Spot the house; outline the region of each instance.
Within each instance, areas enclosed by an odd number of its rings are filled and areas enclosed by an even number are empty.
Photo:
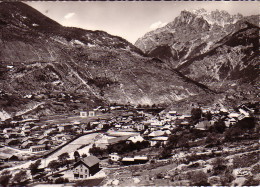
[[[21,139],[21,141],[22,143],[27,141],[31,138],[27,137],[25,137]]]
[[[1,155],[0,156],[0,160],[1,162],[12,161],[19,161],[19,157],[15,155],[11,155],[11,156],[7,154],[3,154]]]
[[[52,141],[45,138],[41,140],[37,143],[40,145],[45,144],[53,144],[53,142]]]
[[[105,148],[109,145],[112,145],[118,143],[122,141],[126,141],[130,136],[131,135],[127,135],[118,137],[106,136],[106,135],[104,136],[100,139],[96,141],[96,144],[98,147]]]
[[[136,135],[138,136],[133,136],[128,138],[127,141],[135,143],[139,142],[143,142],[144,140],[144,138],[140,135]]]
[[[31,132],[31,130],[22,130],[20,134],[22,136],[28,136]]]
[[[134,156],[136,157],[131,158],[133,157],[126,157],[122,158],[121,162],[125,165],[137,164],[141,164],[145,163],[149,160],[147,156]]]
[[[109,155],[110,159],[113,161],[119,161],[121,157],[116,153],[112,153],[110,154]]]
[[[22,134],[15,132],[13,132],[7,135],[9,136],[7,137],[12,138],[16,138],[20,136]]]
[[[43,134],[44,135],[39,136],[37,139],[41,140],[47,138],[49,136],[47,136]]]
[[[142,124],[135,124],[134,127],[135,127],[137,131],[141,131],[145,129],[145,125],[141,123]]]
[[[160,145],[166,145],[167,141],[168,141],[168,137],[163,136],[160,136],[152,138],[150,140],[150,145],[153,146],[154,146],[158,143],[160,143]]]
[[[86,111],[80,111],[80,117],[88,117],[88,115]]]
[[[22,131],[26,130],[30,130],[32,128],[28,125],[24,125],[21,129]]]
[[[223,122],[225,122],[225,126],[229,128],[230,127],[234,125],[235,123],[236,125],[237,120],[233,118],[229,119],[228,119]]]
[[[60,141],[66,141],[70,138],[67,136],[62,134],[58,134],[52,138],[53,140]]]
[[[11,128],[5,128],[3,131],[3,133],[8,134],[12,133],[13,131],[13,129]]]
[[[200,121],[196,126],[195,124],[195,128],[201,130],[207,130],[208,129],[210,125],[209,121]]]
[[[135,162],[134,158],[130,157],[126,157],[122,158],[121,162],[125,165],[127,165],[134,164],[134,160]]]
[[[231,113],[227,116],[230,118],[237,118],[241,115],[238,113],[232,112],[234,113]]]
[[[134,156],[135,163],[140,164],[145,163],[149,160],[147,156]]]
[[[59,133],[60,132],[64,131],[64,126],[59,126],[58,129]]]
[[[33,144],[33,142],[31,141],[27,141],[23,142],[20,146],[20,148],[25,149],[29,149]]]
[[[57,130],[54,128],[50,128],[52,129],[49,129],[44,132],[44,136],[48,136],[50,134],[55,132]]]
[[[176,116],[177,115],[177,111],[169,111],[168,114],[170,116]]]
[[[14,155],[13,155],[9,157],[8,160],[9,161],[19,161],[19,160],[18,156]]]
[[[99,164],[100,160],[96,157],[91,155],[92,156],[85,157],[87,158],[82,159],[75,163],[73,167],[73,171],[74,179],[85,179],[89,177],[94,175],[95,174],[100,170],[99,168]]]
[[[116,123],[115,128],[120,129],[122,126],[123,125],[117,124]]]
[[[175,122],[175,126],[180,127],[186,128],[187,129],[191,127],[192,125],[190,122],[184,119],[177,119]]]
[[[250,115],[250,113],[243,109],[240,108],[238,109],[240,113],[244,115],[245,117],[249,117]]]
[[[5,144],[10,146],[13,145],[17,145],[21,142],[17,139],[10,139],[6,140]]]
[[[92,117],[96,115],[95,111],[89,111],[88,113],[89,117]]]
[[[152,132],[147,136],[152,137],[162,136],[166,134],[165,131],[159,130],[158,131],[154,131]]]
[[[34,145],[36,146],[31,146],[29,149],[30,152],[37,152],[46,150],[46,145]]]

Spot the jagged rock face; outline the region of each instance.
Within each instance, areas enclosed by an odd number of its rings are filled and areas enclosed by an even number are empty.
[[[150,56],[156,57],[168,63],[169,66],[176,68],[188,77],[214,88],[219,88],[220,85],[226,86],[226,84],[238,83],[254,84],[258,76],[259,72],[257,67],[258,63],[259,35],[259,16],[252,16],[244,17],[240,14],[236,15],[231,15],[224,11],[218,11],[208,12],[203,9],[191,12],[183,11],[180,16],[166,26],[150,32],[138,40],[135,45],[141,49]]]
[[[18,106],[30,102],[34,99],[24,98],[33,94],[35,99],[41,97],[41,101],[46,101],[49,108],[51,103],[55,101],[55,93],[77,99],[91,106],[98,102],[109,102],[141,104],[166,103],[186,98],[192,95],[204,94],[211,92],[204,86],[196,83],[166,65],[162,61],[145,56],[142,51],[122,38],[110,35],[101,31],[91,31],[75,28],[64,27],[48,18],[30,7],[22,3],[0,3],[0,60],[1,64],[0,71],[0,88],[2,91],[0,104],[2,109],[14,105]],[[19,103],[12,102],[10,98],[14,97]],[[8,98],[9,102],[5,102]]]
[[[208,83],[216,81],[233,80],[241,80],[241,82],[249,83],[254,81],[258,76],[258,49],[259,45],[258,38],[259,29],[252,25],[248,25],[248,27],[233,34],[228,36],[221,41],[220,41],[218,46],[202,55],[199,55],[187,61],[178,67],[179,70],[190,77],[200,82]]]

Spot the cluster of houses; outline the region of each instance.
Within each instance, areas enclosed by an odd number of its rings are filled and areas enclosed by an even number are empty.
[[[176,111],[171,111],[162,113],[155,115],[148,112],[148,113],[141,111],[133,112],[129,111],[123,115],[106,120],[100,121],[92,122],[92,124],[97,124],[103,126],[106,124],[109,125],[109,131],[96,144],[101,147],[105,147],[110,144],[116,143],[120,141],[139,141],[141,142],[145,140],[149,141],[150,146],[156,146],[157,144],[161,145],[166,144],[170,135],[172,130],[178,127],[187,128],[193,128],[204,131],[209,129],[216,121],[222,120],[225,124],[228,129],[230,127],[239,121],[245,118],[251,117],[254,111],[244,106],[240,106],[237,112],[233,110],[228,110],[223,107],[214,108],[206,107],[201,107],[202,113],[211,113],[211,119],[208,119],[202,116],[198,123],[194,124],[191,119],[193,117],[189,114],[180,114]]]
[[[172,130],[177,127],[190,128],[195,128],[201,130],[206,130],[221,118],[225,123],[226,127],[230,127],[238,121],[251,116],[252,110],[242,105],[238,110],[238,112],[232,111],[222,108],[214,109],[205,107],[201,107],[203,113],[211,112],[212,116],[210,120],[203,118],[196,124],[191,123],[191,115],[184,115],[180,114],[176,111],[171,111],[154,115],[154,113],[135,110],[125,110],[120,116],[116,116],[108,119],[106,118],[92,121],[88,124],[91,129],[94,128],[103,129],[106,125],[111,131],[126,132],[134,134],[133,132],[137,132],[137,134],[147,137],[151,145],[154,146],[159,142],[165,145]],[[42,151],[49,147],[55,146],[65,142],[72,138],[73,135],[83,133],[87,128],[87,124],[78,123],[50,124],[38,124],[36,119],[29,119],[17,122],[15,121],[12,122],[15,127],[2,129],[0,141],[1,145],[11,146],[22,149],[26,149],[32,152],[37,152]],[[108,110],[107,108],[98,107],[92,111],[81,111],[79,116],[83,118],[96,116],[97,112],[104,110]],[[103,139],[98,143],[104,145],[119,141],[123,139],[127,140],[130,136],[111,137],[111,135],[107,140]],[[111,106],[109,110],[118,110],[122,109],[122,106]]]
[[[59,145],[69,140],[74,137],[71,133],[72,130],[79,133],[82,131],[80,125],[66,124],[53,125],[49,124],[41,124],[32,119],[33,120],[22,121],[16,122],[12,122],[15,127],[11,127],[5,128],[0,132],[1,136],[0,143],[3,145],[23,150],[27,150],[30,152],[37,152],[44,151],[51,148]]]

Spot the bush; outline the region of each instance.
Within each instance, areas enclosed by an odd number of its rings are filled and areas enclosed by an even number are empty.
[[[159,173],[156,175],[157,179],[163,179],[164,177],[162,173]]]
[[[217,185],[221,184],[221,178],[218,176],[213,176],[209,178],[208,179],[208,183],[209,181],[210,185]]]
[[[12,177],[12,176],[9,171],[5,171],[7,172],[2,172],[0,178],[0,186],[7,186],[10,181],[10,180]]]
[[[243,185],[244,186],[259,186],[260,182],[257,180],[255,180],[252,176],[248,178],[247,179]]]
[[[197,163],[194,163],[188,166],[188,168],[196,168],[200,166],[200,164],[196,162]]]
[[[233,167],[235,168],[239,168],[248,167],[258,162],[259,160],[259,154],[257,152],[253,152],[253,153],[246,154],[238,156],[235,156],[233,159]]]
[[[260,173],[260,164],[257,164],[251,168],[253,169],[251,170],[252,174],[256,174]]]
[[[202,171],[192,171],[194,172],[190,172],[189,175],[189,180],[191,181],[191,185],[196,186],[206,186],[211,185],[207,182],[208,178],[207,174]]]
[[[230,183],[235,179],[233,175],[231,174],[233,173],[226,173],[226,174],[221,176],[221,184],[224,186],[230,186]]]
[[[60,177],[61,178],[57,178],[55,181],[55,184],[62,184],[67,183],[70,181],[66,178],[64,178]]]

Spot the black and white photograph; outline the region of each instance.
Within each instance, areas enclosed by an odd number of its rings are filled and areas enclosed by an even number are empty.
[[[0,1],[0,187],[26,187],[147,186],[260,186],[260,149],[259,64],[259,29],[260,1]]]

